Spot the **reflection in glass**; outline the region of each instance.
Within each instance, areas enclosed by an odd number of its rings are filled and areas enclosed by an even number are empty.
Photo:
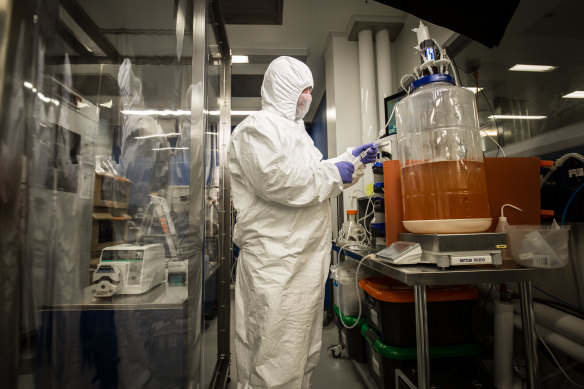
[[[20,351],[12,355],[21,387],[64,388],[135,388],[196,387],[202,383],[203,279],[211,277],[210,264],[217,263],[217,143],[210,134],[216,132],[216,123],[195,134],[194,123],[206,123],[205,80],[193,82],[193,4],[189,1],[167,2],[154,1],[28,0],[14,3],[10,51],[11,69],[7,105],[9,114],[2,117],[2,164],[17,173],[6,177],[17,197],[7,202],[3,177],[2,205],[11,204],[13,225],[3,227],[3,240],[12,239],[15,249],[6,251],[6,263],[15,263],[22,276],[6,282],[15,292],[6,299],[19,311],[2,310],[22,318],[9,331]],[[196,146],[206,157],[193,166],[191,153]],[[194,37],[199,45],[206,45],[206,35]]]

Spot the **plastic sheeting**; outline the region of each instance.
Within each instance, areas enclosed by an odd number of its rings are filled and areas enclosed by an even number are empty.
[[[27,0],[13,5],[5,71],[4,107],[0,117],[0,217],[0,311],[4,319],[0,325],[0,378],[4,386],[18,388],[149,388],[194,387],[202,386],[203,284],[203,252],[206,223],[209,241],[217,240],[217,217],[216,158],[203,158],[216,154],[216,143],[205,144],[207,114],[204,80],[193,81],[192,39],[206,46],[206,35],[193,36],[185,0],[176,10],[172,2],[136,1],[96,3],[89,0],[40,2]],[[166,255],[151,260],[165,263],[164,281],[142,294],[119,294],[109,298],[95,298],[91,291],[102,248],[125,243],[132,244],[162,243]],[[162,214],[150,212],[153,195],[164,203]],[[215,250],[204,254],[207,261],[217,261]],[[175,243],[179,254],[173,256],[170,242]],[[113,34],[101,33],[109,28],[120,32]]]

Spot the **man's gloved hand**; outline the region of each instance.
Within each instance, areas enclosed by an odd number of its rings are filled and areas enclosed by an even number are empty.
[[[344,161],[340,161],[340,162],[335,163],[336,166],[339,171],[341,177],[344,184],[347,184],[352,182],[352,177],[354,170],[354,166],[352,163]]]
[[[369,149],[366,154],[361,160],[362,164],[372,163],[376,161],[378,151],[377,144],[373,143],[369,143],[357,147],[352,150],[352,154],[355,158],[356,157],[364,151],[368,149]]]

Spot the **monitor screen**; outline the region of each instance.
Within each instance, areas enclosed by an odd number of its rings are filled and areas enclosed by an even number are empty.
[[[384,98],[385,117],[385,121],[387,122],[396,104],[406,95],[405,90],[395,94]],[[386,127],[386,132],[385,136],[393,135],[397,133],[396,126],[395,113],[391,120]]]

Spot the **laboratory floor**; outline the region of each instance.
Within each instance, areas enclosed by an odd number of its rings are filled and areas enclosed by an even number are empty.
[[[331,354],[327,349],[330,345],[339,343],[337,326],[333,320],[328,325],[323,328],[322,346],[320,360],[313,376],[312,385],[312,389],[330,388],[365,389],[367,388],[353,363],[347,356],[345,350],[340,358],[333,358]],[[217,336],[217,318],[208,321],[204,336],[204,380],[207,388],[211,378],[217,356],[216,344]],[[228,387],[231,388],[236,388],[236,371],[234,350],[233,346],[234,332],[233,320],[234,316],[233,309],[234,298],[232,289],[231,310],[231,350],[232,354],[231,369],[231,382]]]

